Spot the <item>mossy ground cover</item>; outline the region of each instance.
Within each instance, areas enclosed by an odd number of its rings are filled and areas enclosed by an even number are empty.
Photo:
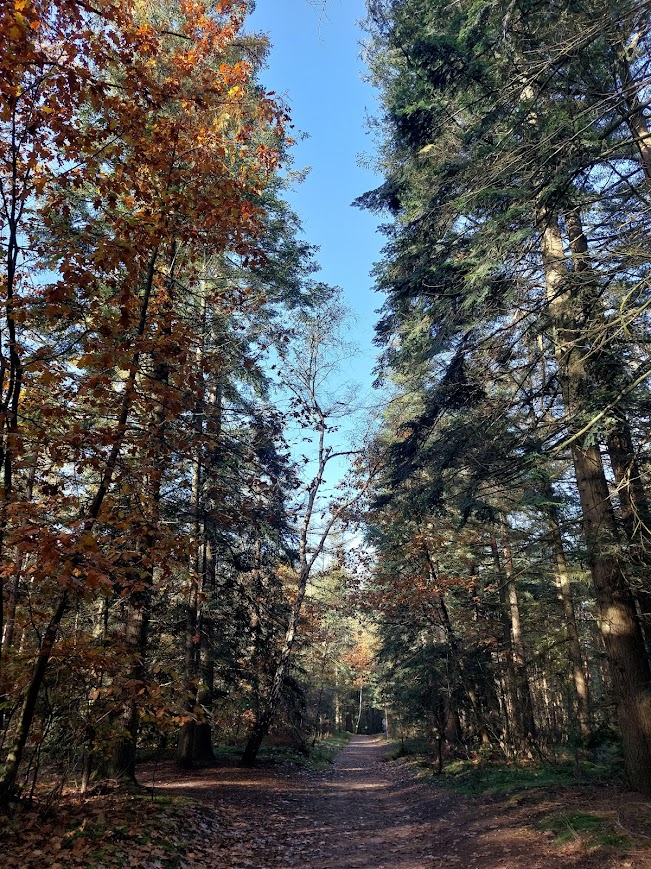
[[[391,757],[393,761],[406,765],[429,785],[483,800],[487,798],[504,808],[505,815],[517,807],[524,809],[530,826],[546,835],[552,845],[560,849],[574,846],[590,851],[623,853],[630,849],[647,848],[651,837],[651,808],[641,795],[627,792],[620,759],[617,753],[602,754],[599,762],[583,759],[578,762],[565,756],[553,762],[505,763],[492,758],[457,759],[447,763],[441,775],[435,775],[436,763],[431,745],[423,740],[405,740],[392,745]]]
[[[569,811],[550,815],[545,818],[536,825],[538,829],[553,835],[553,843],[557,845],[564,845],[575,840],[580,840],[589,847],[595,847],[606,846],[618,848],[630,848],[632,843],[630,836],[623,832],[615,826],[612,818],[594,813]]]
[[[522,765],[478,762],[458,760],[449,764],[437,781],[441,786],[450,787],[467,795],[481,795],[508,796],[523,791],[564,787],[572,787],[604,783],[613,779],[607,766],[588,763],[578,766],[568,761],[551,764],[532,763]]]
[[[431,746],[427,741],[412,739],[393,744],[391,757],[413,765],[425,776],[430,776],[437,785],[453,789],[468,796],[480,795],[506,796],[523,791],[560,787],[574,787],[610,783],[624,784],[618,758],[608,758],[603,762],[598,763],[588,760],[577,760],[565,757],[549,762],[534,761],[515,763],[478,756],[471,759],[457,759],[447,762],[441,775],[435,775],[436,763]]]

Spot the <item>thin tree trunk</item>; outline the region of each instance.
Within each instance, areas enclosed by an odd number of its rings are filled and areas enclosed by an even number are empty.
[[[321,677],[317,704],[315,716],[315,731],[312,743],[313,748],[318,738],[323,738],[322,727],[322,717],[321,713],[325,686],[325,677],[328,653],[328,640],[326,639],[324,643],[324,651],[320,667]]]
[[[251,733],[242,757],[242,763],[247,766],[255,763],[256,757],[272,723],[281,700],[285,680],[289,672],[289,668],[301,610],[306,589],[309,572],[303,570],[299,576],[299,584],[298,593],[291,610],[290,617],[279,659],[274,674],[270,691]]]
[[[0,805],[4,805],[10,801],[14,795],[15,784],[27,739],[29,734],[38,696],[62,619],[67,609],[69,601],[68,591],[64,591],[58,601],[57,605],[43,636],[32,676],[28,685],[19,717],[18,724],[14,740],[8,751],[0,782]]]
[[[25,699],[17,723],[17,736],[5,762],[0,780],[0,805],[5,805],[12,797],[28,734],[31,728],[38,695],[44,678],[60,625],[69,603],[69,594],[66,589],[60,597],[41,642],[34,671],[26,690]],[[110,487],[127,432],[127,424],[133,402],[135,385],[140,363],[140,351],[135,351],[125,386],[117,427],[117,435],[106,461],[100,482],[88,510],[79,517],[83,522],[84,534],[93,530]],[[159,249],[155,248],[150,257],[141,304],[137,337],[142,337],[146,328],[150,301],[154,285],[155,268]]]
[[[519,702],[517,688],[518,682],[515,667],[515,658],[511,620],[511,613],[507,591],[507,584],[499,553],[498,543],[495,535],[491,533],[490,542],[500,601],[500,613],[502,625],[502,644],[506,663],[502,681],[506,714],[508,719],[505,723],[504,732],[510,734],[513,749],[522,750],[525,746],[525,733],[521,707]]]
[[[355,733],[359,734],[360,730],[360,726],[362,717],[363,707],[363,683],[360,683],[359,693],[358,708],[358,714],[356,723],[355,728]]]
[[[242,764],[249,765],[254,763],[260,747],[272,723],[281,699],[285,680],[288,675],[294,643],[310,574],[336,522],[364,493],[372,477],[347,500],[338,502],[322,528],[316,536],[316,542],[311,546],[313,518],[328,462],[337,455],[324,443],[329,422],[319,403],[317,392],[323,372],[320,367],[324,336],[320,328],[316,328],[307,336],[306,347],[307,358],[295,367],[296,382],[292,388],[302,408],[308,410],[315,422],[315,434],[317,439],[316,460],[317,467],[315,475],[307,489],[307,499],[299,534],[297,567],[298,579],[297,593],[291,608],[283,643],[274,673],[271,688],[251,733],[242,757]]]
[[[568,566],[556,507],[553,503],[553,493],[550,486],[549,493],[550,501],[547,511],[555,563],[555,576],[559,599],[563,609],[565,630],[567,638],[568,654],[572,672],[575,713],[580,733],[584,739],[590,735],[590,710],[588,688],[583,666],[583,658],[577,625]]]
[[[214,623],[209,606],[202,611],[201,626],[200,669],[201,682],[196,700],[203,710],[203,719],[195,724],[192,751],[192,758],[195,763],[201,765],[211,765],[216,763],[212,742],[212,721],[214,697],[215,658],[214,643]],[[204,543],[205,555],[205,563],[203,571],[205,584],[204,589],[211,603],[214,599],[216,584],[216,567],[213,547],[207,535]],[[204,526],[204,536],[206,531]]]
[[[334,698],[335,716],[335,726],[337,733],[343,729],[343,724],[341,710],[341,702],[339,690],[339,677],[337,668],[335,664],[335,694]]]
[[[196,723],[194,708],[197,701],[201,639],[199,628],[199,592],[203,583],[200,577],[201,570],[199,565],[201,545],[200,497],[201,475],[200,461],[197,457],[194,462],[192,482],[192,508],[194,515],[194,536],[195,554],[192,566],[192,585],[186,609],[185,638],[185,674],[188,697],[186,708],[187,719],[180,728],[177,749],[177,762],[181,768],[190,769],[193,764],[194,746]]]
[[[503,518],[502,525],[503,569],[505,580],[506,592],[512,637],[512,645],[513,657],[523,734],[528,743],[535,740],[537,733],[534,716],[532,696],[528,673],[528,667],[527,656],[522,631],[519,600],[514,576],[512,552],[510,541],[510,532],[507,520]]]

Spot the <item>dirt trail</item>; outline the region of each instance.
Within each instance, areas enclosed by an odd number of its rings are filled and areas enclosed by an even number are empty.
[[[320,773],[273,768],[249,770],[233,767],[200,771],[189,778],[165,765],[157,770],[143,770],[142,784],[151,783],[153,774],[157,789],[191,796],[216,810],[215,824],[207,824],[206,834],[212,836],[212,858],[219,869],[289,869],[294,866],[309,869],[523,869],[651,869],[649,851],[626,854],[604,851],[590,853],[577,841],[560,848],[534,827],[537,818],[555,808],[554,802],[541,806],[525,799],[510,805],[485,799],[471,800],[420,783],[407,768],[385,763],[387,744],[376,738],[355,735],[328,772]],[[564,806],[562,794],[557,805]]]

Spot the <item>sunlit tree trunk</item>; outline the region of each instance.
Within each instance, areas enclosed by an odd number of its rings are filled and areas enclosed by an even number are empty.
[[[651,190],[651,133],[645,114],[646,105],[640,95],[641,84],[636,82],[631,71],[631,67],[624,43],[620,41],[614,48],[615,55],[614,70],[620,84],[622,99],[622,104],[620,112],[631,133],[634,142],[639,154],[640,164],[645,176],[647,185]]]
[[[651,698],[648,687],[651,680],[651,672],[632,594],[624,571],[618,531],[610,499],[599,446],[582,440],[576,428],[587,390],[585,363],[580,346],[581,335],[577,329],[575,303],[566,287],[567,269],[562,237],[557,216],[542,208],[538,217],[548,305],[555,332],[555,348],[571,451],[581,506],[588,557],[598,605],[600,625],[608,657],[623,741],[626,771],[634,788],[647,792],[651,789]]]

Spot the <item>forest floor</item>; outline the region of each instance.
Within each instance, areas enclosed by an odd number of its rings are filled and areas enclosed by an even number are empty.
[[[70,796],[68,809],[26,824],[26,815],[16,814],[0,843],[0,865],[9,869],[61,869],[71,867],[139,867],[143,869],[292,869],[529,869],[651,869],[651,804],[639,795],[607,787],[546,788],[512,795],[469,797],[422,780],[406,762],[386,762],[390,747],[380,738],[354,736],[325,772],[269,763],[250,770],[230,764],[188,773],[177,770],[171,762],[141,765],[139,778],[144,791],[121,802],[116,794],[102,795],[81,801]]]

